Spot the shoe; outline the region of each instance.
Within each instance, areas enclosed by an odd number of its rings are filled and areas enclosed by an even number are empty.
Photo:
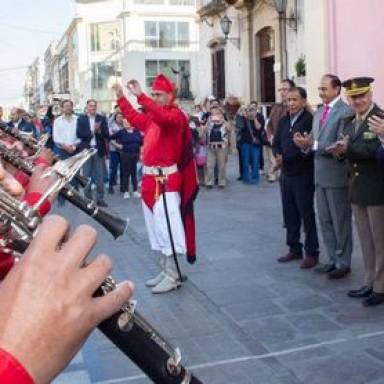
[[[204,186],[208,189],[212,189],[213,187],[213,185],[206,185]]]
[[[124,192],[123,199],[130,199],[130,193],[128,192]]]
[[[141,196],[140,192],[136,191],[134,193],[133,191],[133,196],[136,198],[141,198]]]
[[[372,291],[371,295],[362,302],[362,305],[366,307],[371,306],[376,306],[381,304],[384,303],[384,293],[379,293]]]
[[[98,206],[101,207],[108,207],[108,204],[103,200],[98,200],[97,203]]]
[[[171,277],[167,275],[165,275],[165,277],[153,288],[152,289],[152,293],[155,294],[159,294],[166,293],[179,288],[181,285],[180,281]]]
[[[342,269],[338,268],[336,268],[328,274],[328,278],[331,279],[341,279],[347,276],[350,272],[351,271],[350,268],[346,268]]]
[[[290,252],[288,254],[277,259],[279,263],[284,263],[289,262],[295,260],[302,259],[302,255],[300,254],[298,254]]]
[[[320,274],[329,273],[335,270],[336,268],[337,267],[333,264],[327,263],[326,264],[322,264],[315,268],[314,270],[315,272]]]
[[[366,286],[364,286],[359,289],[355,290],[350,290],[346,295],[352,298],[366,298],[370,296],[372,294],[373,290],[373,289]]]
[[[108,191],[109,194],[114,194],[114,190],[113,186],[109,186]]]
[[[318,258],[316,257],[310,256],[306,256],[302,262],[300,266],[301,269],[308,269],[312,268],[318,264]]]
[[[241,181],[242,180],[242,176],[239,176],[237,179],[237,181]]]
[[[166,276],[165,271],[165,266],[166,256],[162,255],[161,254],[160,261],[160,267],[161,271],[157,276],[153,278],[148,280],[145,284],[148,287],[152,287],[150,288],[157,286],[164,278]]]
[[[181,283],[178,277],[178,273],[176,267],[176,266],[172,256],[165,257],[164,278],[152,289],[152,293],[155,294],[167,293],[180,287]]]

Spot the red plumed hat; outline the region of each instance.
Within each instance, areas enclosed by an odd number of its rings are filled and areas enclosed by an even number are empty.
[[[176,88],[174,83],[163,74],[158,74],[154,81],[153,80],[152,89],[154,91],[158,91],[168,93],[174,93]]]

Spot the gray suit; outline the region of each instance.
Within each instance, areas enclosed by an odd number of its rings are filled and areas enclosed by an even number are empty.
[[[322,127],[320,122],[324,107],[320,107],[314,115],[313,124],[312,136],[315,143],[315,174],[316,198],[320,227],[330,263],[341,269],[350,268],[352,248],[351,206],[348,195],[348,184],[347,169],[345,161],[340,161],[336,159],[331,155],[327,153],[326,148],[339,139],[338,134],[344,118],[352,113],[349,106],[340,99],[331,109],[327,119]]]

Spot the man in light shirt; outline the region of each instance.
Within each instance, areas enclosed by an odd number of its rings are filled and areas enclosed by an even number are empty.
[[[73,113],[73,102],[70,100],[63,100],[61,103],[61,110],[62,114],[55,119],[53,126],[53,140],[55,147],[55,151],[60,159],[65,159],[73,155],[76,151],[76,145],[79,141],[76,135],[77,120],[77,116]]]

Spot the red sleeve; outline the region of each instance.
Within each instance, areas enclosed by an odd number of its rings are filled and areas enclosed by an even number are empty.
[[[147,112],[149,112],[155,123],[159,125],[161,129],[168,128],[178,128],[184,122],[180,117],[180,112],[177,108],[173,108],[167,109],[158,105],[149,97],[143,93],[138,97],[139,104],[143,106]]]
[[[0,380],[1,384],[34,384],[34,380],[32,378],[23,366],[12,356],[7,352],[0,348]]]
[[[133,126],[141,131],[145,132],[148,124],[149,120],[148,116],[145,115],[136,111],[126,97],[123,96],[123,97],[118,98],[117,103],[120,109],[124,116]]]
[[[13,266],[14,264],[14,258],[12,254],[11,253],[7,253],[0,250],[0,281],[3,280]]]
[[[38,202],[42,195],[40,192],[28,192],[24,199],[25,202],[31,207]],[[40,216],[44,216],[50,211],[51,207],[51,203],[47,200],[45,200],[43,204],[40,207],[39,212]]]
[[[22,171],[18,171],[14,176],[17,181],[21,184],[24,190],[27,190],[29,182],[29,176],[23,172]]]

